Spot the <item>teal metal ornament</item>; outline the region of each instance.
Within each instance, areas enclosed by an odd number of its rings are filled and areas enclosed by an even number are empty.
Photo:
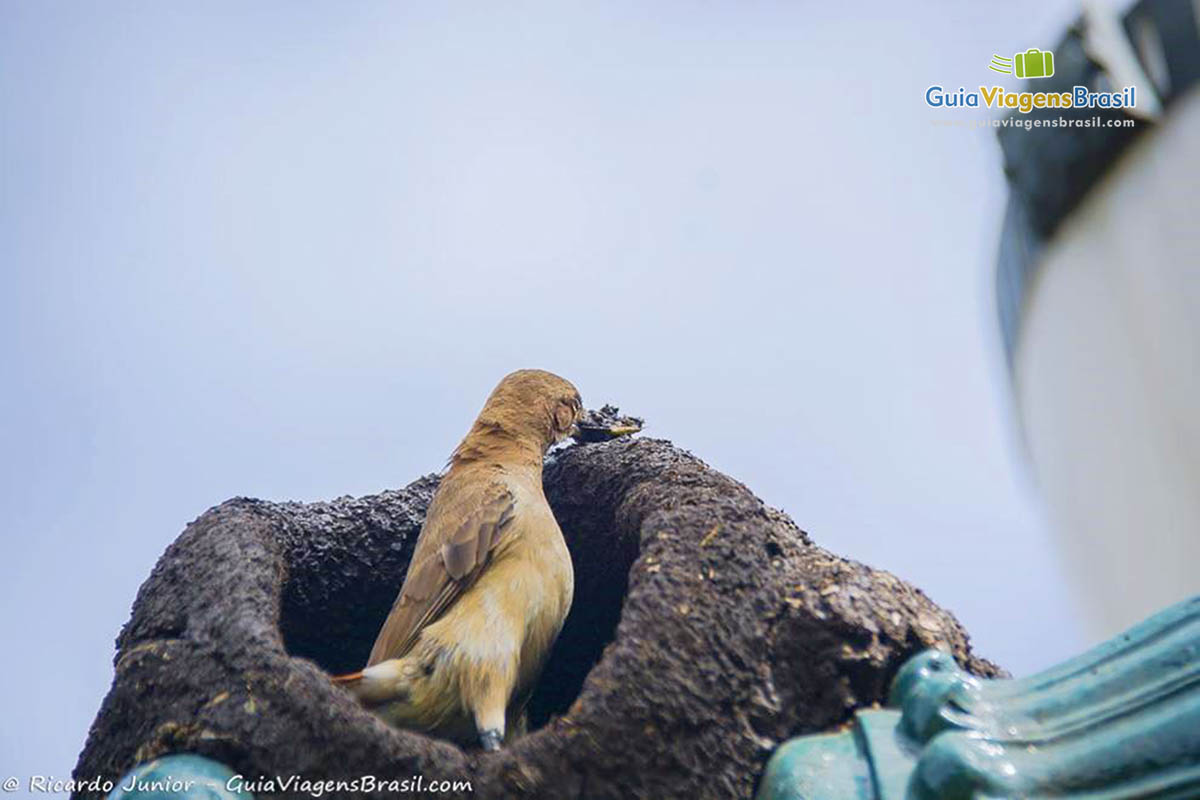
[[[1200,798],[1200,596],[1160,612],[1121,635],[1051,669],[1020,680],[984,680],[966,673],[945,652],[926,651],[907,661],[894,679],[889,702],[901,709],[859,711],[844,731],[789,740],[773,754],[760,784],[758,800],[982,800],[986,798]]]
[[[108,795],[107,800],[178,800],[183,797],[192,800],[253,800],[253,795],[245,791],[233,791],[227,787],[236,774],[219,762],[194,754],[177,754],[163,757],[141,764],[126,774]]]
[[[876,709],[857,712],[852,724],[837,732],[795,738],[782,745],[771,758],[761,781],[756,800],[854,800],[870,798],[881,800],[903,800],[908,778],[916,763],[919,749],[897,734],[900,712]]]

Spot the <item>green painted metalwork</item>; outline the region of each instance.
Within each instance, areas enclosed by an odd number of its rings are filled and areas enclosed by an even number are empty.
[[[800,798],[865,798],[878,796],[870,769],[872,762],[865,749],[865,743],[855,730],[795,738],[782,745],[771,758],[760,784],[757,800],[796,800]]]
[[[901,711],[860,711],[847,729],[837,733],[793,739],[782,746],[771,759],[760,786],[758,800],[847,799],[910,800],[976,798],[1200,798],[1200,596],[1162,611],[1120,636],[1051,669],[1021,680],[983,680],[963,672],[945,652],[925,651],[904,664],[894,681],[889,701]]]
[[[196,800],[253,800],[253,795],[235,782],[231,790],[230,781],[236,777],[233,772],[219,762],[193,754],[176,754],[148,761],[136,767],[124,776],[108,795],[107,800],[177,800],[184,798]]]

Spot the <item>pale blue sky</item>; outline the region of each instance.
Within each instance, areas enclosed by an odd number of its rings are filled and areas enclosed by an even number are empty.
[[[911,579],[967,624],[980,653],[1023,673],[1073,653],[1087,642],[1019,450],[996,333],[991,274],[1005,190],[991,133],[933,126],[922,96],[927,85],[983,82],[990,54],[1051,45],[1071,15],[1066,2],[940,3],[917,6],[775,3],[548,4],[497,11],[486,6],[302,3],[73,3],[0,0],[0,321],[4,390],[0,395],[0,506],[4,513],[0,630],[8,654],[0,687],[0,775],[68,774],[111,677],[112,644],[137,589],[166,545],[202,510],[234,494],[306,501],[396,487],[440,466],[499,377],[518,366],[550,368],[575,381],[590,405],[612,401],[649,419],[649,434],[673,439],[787,511],[824,547]]]

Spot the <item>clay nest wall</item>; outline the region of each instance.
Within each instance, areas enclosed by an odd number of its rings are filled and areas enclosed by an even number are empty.
[[[114,681],[89,734],[74,775],[116,779],[136,763],[170,752],[195,752],[216,758],[247,777],[300,775],[310,779],[411,778],[469,780],[477,797],[750,798],[767,757],[784,738],[837,726],[856,708],[882,701],[892,675],[906,658],[924,647],[941,646],[977,675],[996,675],[996,667],[971,655],[967,636],[953,617],[904,581],[820,549],[785,515],[766,506],[745,487],[664,440],[637,439],[568,448],[546,464],[545,489],[570,546],[576,573],[575,603],[530,705],[530,732],[497,754],[486,754],[383,724],[327,679],[329,674],[360,668],[401,582],[437,478],[427,476],[400,490],[315,504],[274,503],[238,498],[206,511],[169,547],[137,595],[131,618],[118,637]]]

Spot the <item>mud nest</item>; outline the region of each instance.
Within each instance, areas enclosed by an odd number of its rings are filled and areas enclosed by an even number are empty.
[[[135,764],[163,753],[189,751],[216,758],[248,778],[297,775],[312,779],[407,778],[470,780],[475,797],[749,798],[772,748],[789,736],[836,727],[856,708],[883,701],[890,678],[905,658],[930,645],[948,649],[968,670],[991,677],[998,669],[971,654],[967,636],[952,616],[894,576],[822,551],[785,515],[764,505],[747,488],[665,441],[637,439],[571,447],[555,455],[545,470],[545,490],[570,546],[576,573],[575,603],[530,705],[530,732],[496,755],[463,750],[450,743],[386,726],[328,680],[328,674],[360,668],[397,592],[437,480],[433,475],[380,495],[308,505],[235,498],[204,513],[169,547],[139,592],[130,619],[118,637],[115,676],[75,769],[76,778],[117,778]]]

